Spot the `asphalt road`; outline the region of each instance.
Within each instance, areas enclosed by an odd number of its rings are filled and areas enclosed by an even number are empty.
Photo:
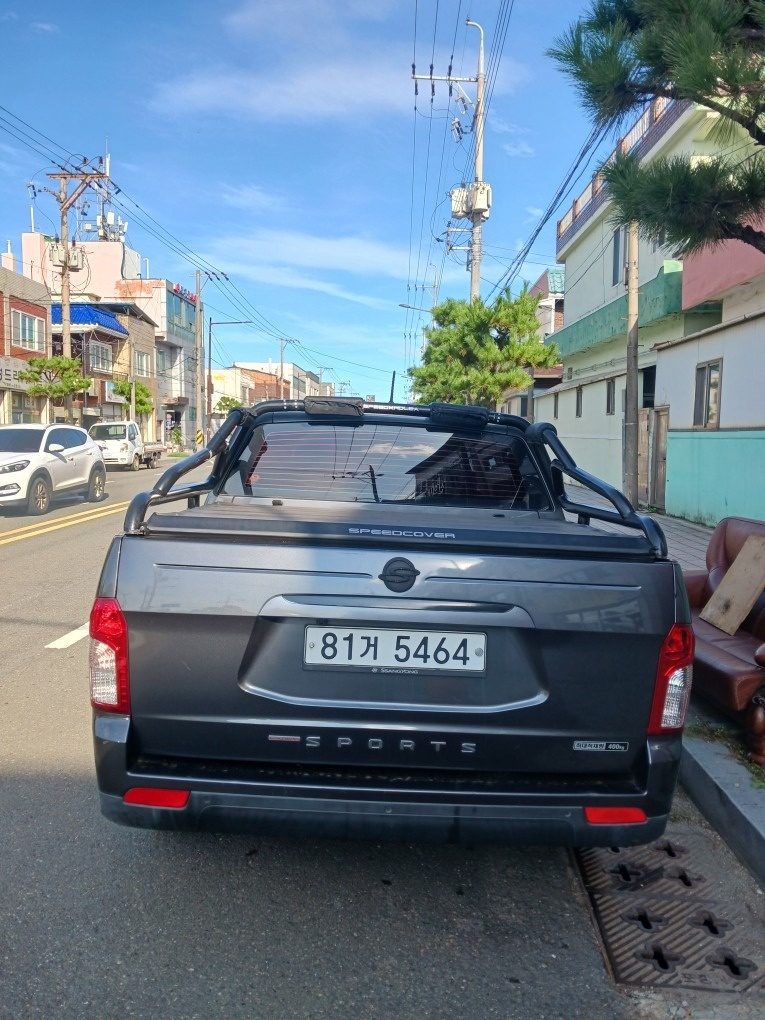
[[[2,637],[0,711],[0,1018],[158,1017],[167,1018],[517,1018],[521,1020],[617,1020],[634,1018],[755,1016],[713,999],[701,1000],[704,1012],[685,1012],[688,995],[627,994],[615,988],[607,972],[583,894],[567,852],[556,848],[483,848],[425,847],[144,832],[117,827],[100,817],[93,772],[86,676],[88,639],[73,633],[86,623],[107,543],[120,529],[126,501],[158,477],[158,470],[109,474],[106,500],[94,506],[73,498],[43,518],[0,515],[0,633]]]

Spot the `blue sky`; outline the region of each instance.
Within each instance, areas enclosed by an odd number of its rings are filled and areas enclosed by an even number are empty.
[[[38,188],[34,211],[37,230],[54,233],[58,214],[55,199],[41,191],[53,157],[95,158],[109,147],[113,182],[122,189],[112,208],[129,223],[127,241],[149,261],[150,273],[194,289],[196,266],[225,273],[231,281],[207,279],[202,300],[213,319],[255,319],[255,325],[217,329],[213,362],[279,360],[279,335],[295,340],[284,355],[357,393],[388,399],[392,370],[397,371],[396,399],[407,397],[405,374],[429,316],[398,307],[407,304],[430,308],[435,278],[439,297],[467,298],[470,286],[462,252],[445,252],[449,189],[471,174],[470,134],[457,144],[448,126],[459,112],[440,83],[431,107],[429,86],[421,82],[416,109],[411,69],[445,75],[452,53],[454,75],[475,75],[479,33],[463,24],[468,16],[484,27],[489,94],[483,177],[493,185],[493,210],[485,228],[481,294],[487,297],[533,230],[591,128],[570,86],[544,53],[556,36],[585,9],[581,0],[221,0],[134,0],[130,5],[0,0],[0,44],[6,85],[0,113],[0,237],[20,253],[19,234],[30,226],[29,180]],[[554,262],[555,222],[585,185],[592,163],[542,231],[513,288]]]

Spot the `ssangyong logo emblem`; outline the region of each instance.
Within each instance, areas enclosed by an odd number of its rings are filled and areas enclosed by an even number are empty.
[[[407,591],[412,587],[419,573],[414,566],[408,559],[401,557],[396,557],[386,563],[379,577],[390,591],[399,593]]]

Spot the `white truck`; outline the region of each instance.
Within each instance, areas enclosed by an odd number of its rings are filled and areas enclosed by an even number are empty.
[[[138,425],[133,421],[115,421],[95,424],[89,430],[89,435],[101,447],[106,467],[116,466],[137,471],[143,463],[150,468],[156,466],[166,449],[163,442],[144,442]]]

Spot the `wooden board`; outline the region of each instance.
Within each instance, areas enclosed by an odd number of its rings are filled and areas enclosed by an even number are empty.
[[[700,614],[700,618],[730,635],[734,635],[765,587],[765,536],[750,535],[720,584]]]

